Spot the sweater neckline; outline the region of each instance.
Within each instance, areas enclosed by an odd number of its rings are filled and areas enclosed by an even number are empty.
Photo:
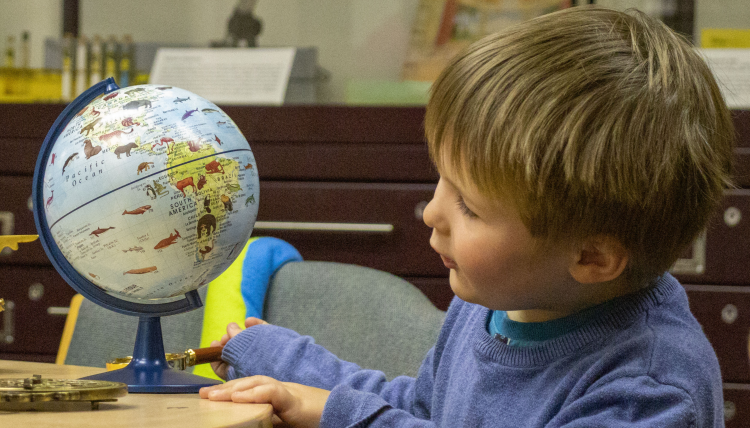
[[[489,311],[488,318],[488,330],[491,334],[495,332],[507,339],[506,343],[516,346],[527,346],[557,338],[574,331],[600,316],[603,312],[608,312],[611,308],[616,307],[625,296],[621,296],[616,298],[582,310],[558,319],[540,322],[517,322],[509,319],[506,311]]]
[[[485,307],[480,311],[478,322],[474,322],[471,331],[474,350],[482,357],[506,366],[527,367],[540,366],[575,352],[594,341],[607,336],[633,322],[642,314],[659,305],[676,292],[681,286],[671,274],[667,273],[661,276],[649,287],[618,299],[617,303],[606,312],[601,314],[585,325],[569,333],[541,343],[523,347],[510,346],[490,336],[486,328],[486,322],[491,310]]]

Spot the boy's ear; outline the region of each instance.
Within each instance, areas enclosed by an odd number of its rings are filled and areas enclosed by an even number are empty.
[[[627,266],[629,259],[629,254],[625,247],[616,238],[606,235],[597,235],[597,236],[586,238],[579,248],[574,262],[570,267],[570,272],[574,279],[580,283],[599,283],[611,281],[619,277]]]

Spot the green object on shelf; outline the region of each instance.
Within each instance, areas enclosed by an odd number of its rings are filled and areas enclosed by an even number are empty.
[[[365,80],[353,79],[348,82],[346,90],[346,104],[351,105],[426,105],[429,94],[429,89],[432,83],[428,81],[398,81],[376,80]]]

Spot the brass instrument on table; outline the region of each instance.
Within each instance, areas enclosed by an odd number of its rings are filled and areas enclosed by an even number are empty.
[[[219,346],[217,347],[209,347],[205,348],[189,349],[182,353],[166,353],[165,355],[168,365],[175,369],[184,370],[195,365],[221,361],[223,347]],[[106,362],[106,367],[108,371],[120,369],[128,365],[132,361],[132,356],[112,359]]]

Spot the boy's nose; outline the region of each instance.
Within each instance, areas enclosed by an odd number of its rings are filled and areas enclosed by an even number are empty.
[[[441,200],[436,189],[436,193],[425,207],[423,212],[422,219],[427,226],[433,229],[433,233],[437,232],[446,233],[448,225],[447,219],[445,217],[445,213],[441,211]]]
[[[428,227],[433,228],[435,227],[435,207],[434,209],[435,201],[434,196],[428,203],[425,207],[422,214],[422,218],[424,222]]]

